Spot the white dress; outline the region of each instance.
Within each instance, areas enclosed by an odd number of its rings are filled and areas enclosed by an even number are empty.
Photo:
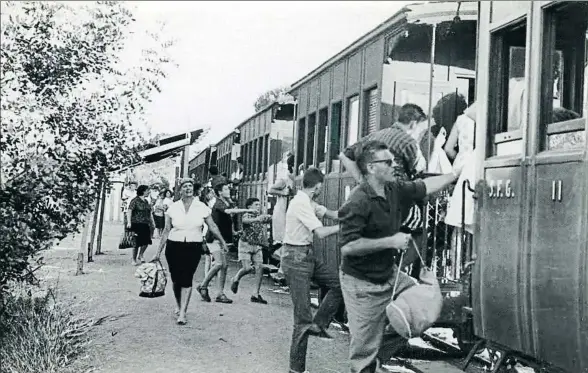
[[[474,142],[475,122],[465,114],[457,118],[455,125],[458,135],[458,142],[459,152],[456,157],[453,166],[455,168],[463,168],[452,195],[449,199],[445,223],[457,227],[462,227],[462,203],[465,204],[464,222],[466,231],[473,234],[472,229],[474,217],[474,206],[473,193],[466,187],[465,196],[465,200],[462,201],[462,195],[465,180],[469,180],[470,186],[473,189],[475,185],[475,169]]]

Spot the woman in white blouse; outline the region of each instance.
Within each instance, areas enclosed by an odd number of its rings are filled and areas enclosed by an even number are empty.
[[[166,250],[165,254],[168,265],[173,286],[174,295],[177,303],[176,314],[178,316],[177,323],[183,326],[186,322],[186,312],[191,297],[193,277],[201,258],[203,251],[203,227],[205,223],[211,232],[226,251],[226,244],[211,216],[211,209],[194,196],[194,191],[201,188],[200,184],[195,184],[192,179],[183,179],[180,183],[180,192],[181,198],[169,207],[165,215],[165,226],[158,250],[153,260],[159,260],[164,246]]]

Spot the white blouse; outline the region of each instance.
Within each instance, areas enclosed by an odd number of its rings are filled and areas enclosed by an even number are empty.
[[[203,242],[203,227],[205,224],[205,219],[211,215],[211,209],[203,203],[197,199],[194,199],[187,213],[181,199],[171,204],[165,214],[171,218],[172,227],[168,237],[169,240],[177,242]]]

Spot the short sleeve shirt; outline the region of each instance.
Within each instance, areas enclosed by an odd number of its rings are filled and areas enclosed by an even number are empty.
[[[313,202],[307,194],[302,191],[298,191],[289,204],[286,214],[286,219],[284,239],[284,244],[299,246],[310,245],[313,241],[313,231],[318,228],[323,226],[322,222],[318,219],[323,217],[327,210],[325,207]]]
[[[172,227],[168,237],[169,241],[182,242],[203,242],[203,230],[205,223],[205,219],[211,215],[211,209],[199,200],[194,199],[187,212],[181,199],[171,204],[165,214],[170,218]]]
[[[396,124],[390,127],[377,131],[366,136],[356,143],[344,150],[344,155],[351,160],[355,161],[362,145],[369,141],[378,140],[384,142],[394,156],[395,163],[393,172],[396,178],[400,180],[409,180],[417,173],[424,170],[424,159],[416,140]]]
[[[140,224],[151,224],[151,206],[149,202],[137,196],[131,201],[128,208],[131,212],[131,223]]]
[[[407,214],[414,201],[423,199],[426,195],[426,186],[422,180],[414,181],[397,181],[389,183],[385,186],[386,198],[380,197],[366,181],[362,182],[352,193],[349,198],[338,211],[339,222],[340,226],[339,243],[341,247],[360,238],[376,239],[391,236],[399,232],[402,222],[402,217]],[[384,283],[391,277],[394,271],[395,258],[398,251],[391,249],[386,249],[378,252],[362,256],[343,256],[341,270],[348,275],[375,283]]]
[[[243,233],[241,238],[246,242],[255,245],[268,246],[268,241],[266,229],[264,223],[260,222],[256,222],[254,223],[243,223]],[[244,219],[253,219],[259,216],[259,214],[245,213],[243,216]]]
[[[233,204],[229,200],[228,204],[221,199],[217,198],[215,203],[212,209],[212,217],[218,228],[224,240],[227,244],[231,244],[233,241],[233,220],[231,215],[225,212],[229,209],[234,208]],[[208,233],[207,242],[212,242],[214,239],[209,229]]]

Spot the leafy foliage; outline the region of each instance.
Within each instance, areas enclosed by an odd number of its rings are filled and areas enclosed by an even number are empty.
[[[289,87],[280,87],[266,92],[258,97],[254,104],[255,111],[258,112],[267,106],[276,101],[278,101],[281,97],[285,95],[289,89]]]
[[[109,169],[117,168],[133,161],[135,147],[141,140],[139,129],[145,125],[143,114],[152,94],[160,90],[159,81],[165,77],[165,67],[172,64],[166,53],[171,44],[161,40],[157,33],[145,34],[151,45],[136,50],[135,60],[129,59],[129,39],[138,30],[131,11],[121,2],[102,1],[73,5],[63,2],[3,2],[1,18],[1,86],[0,191],[0,298],[10,280],[31,280],[30,257],[53,244],[54,239],[60,239],[78,230],[84,217],[93,206],[99,181],[107,181]]]

